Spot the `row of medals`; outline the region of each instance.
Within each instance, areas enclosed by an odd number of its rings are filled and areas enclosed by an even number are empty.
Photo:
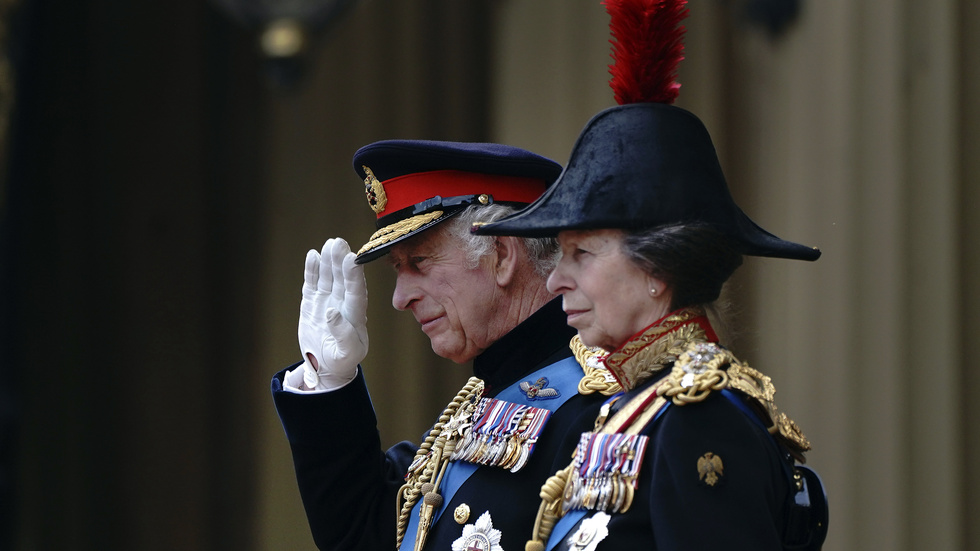
[[[458,460],[488,466],[500,467],[508,469],[512,472],[517,472],[525,465],[530,456],[530,450],[536,440],[533,436],[529,438],[523,434],[536,416],[548,411],[530,407],[525,412],[514,430],[508,433],[497,434],[491,433],[478,434],[472,427],[466,431],[462,441],[456,447],[451,459]]]

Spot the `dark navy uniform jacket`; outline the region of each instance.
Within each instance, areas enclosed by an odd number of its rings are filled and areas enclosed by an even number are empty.
[[[712,549],[764,551],[784,549],[785,513],[791,496],[792,464],[790,457],[767,432],[754,412],[749,410],[740,391],[714,392],[702,402],[680,406],[671,404],[639,433],[649,437],[633,503],[626,513],[612,513],[607,526],[608,534],[594,549],[599,550],[703,550]],[[582,519],[593,515],[593,511],[576,514],[573,510],[556,524],[546,549],[576,549],[568,541],[576,532]],[[707,454],[720,458],[724,467],[720,478],[711,486],[699,470],[699,460]],[[654,380],[641,386],[635,393],[658,380]]]
[[[271,381],[274,400],[291,448],[299,487],[315,543],[322,550],[392,551],[395,547],[396,495],[418,446],[404,441],[385,452],[380,447],[376,417],[362,375],[337,391],[305,395],[282,390],[283,370]],[[527,464],[517,474],[498,467],[479,467],[446,502],[429,533],[425,549],[449,550],[465,528],[453,519],[453,511],[464,502],[472,511],[465,524],[474,524],[484,512],[489,511],[494,529],[501,532],[500,546],[506,551],[521,550],[531,535],[540,501],[539,490],[550,475],[568,464],[580,433],[592,430],[599,406],[606,398],[600,395],[578,395],[574,385],[562,389],[564,404],[551,414]],[[485,396],[494,397],[525,381],[533,383],[542,376],[578,381],[583,374],[567,346],[575,331],[566,325],[560,299],[553,300],[474,359],[474,374],[486,382]],[[410,550],[416,534],[408,532],[404,539]],[[544,400],[527,403],[540,407],[548,407]]]

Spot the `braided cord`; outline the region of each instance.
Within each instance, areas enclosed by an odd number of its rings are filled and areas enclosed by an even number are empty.
[[[411,465],[423,465],[407,472],[406,483],[398,490],[396,505],[397,522],[396,529],[396,550],[400,548],[408,526],[411,512],[423,492],[422,486],[432,481],[433,476],[448,459],[450,454],[442,453],[447,439],[442,433],[444,426],[457,412],[464,403],[471,402],[473,397],[482,393],[483,380],[472,376],[445,409],[420,446]]]
[[[564,490],[574,468],[574,463],[549,478],[542,487],[539,495],[542,500],[535,522],[532,540],[527,541],[525,551],[542,551],[555,525],[562,515],[561,510],[561,504]]]

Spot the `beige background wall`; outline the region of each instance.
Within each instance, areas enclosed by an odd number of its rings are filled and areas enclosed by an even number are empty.
[[[565,162],[578,131],[595,112],[614,103],[606,82],[609,47],[606,14],[597,0],[362,0],[312,43],[304,77],[289,88],[271,82],[253,32],[207,2],[23,0],[7,56],[20,62],[0,212],[0,548],[10,540],[18,550],[313,550],[286,444],[268,392],[270,375],[298,359],[295,334],[304,252],[339,234],[358,247],[374,228],[350,160],[357,147],[384,138],[496,140],[526,147]],[[814,445],[809,462],[823,474],[832,506],[828,551],[927,550],[980,551],[980,401],[980,380],[971,351],[980,329],[980,223],[974,213],[980,204],[980,4],[972,0],[803,0],[800,19],[775,40],[738,17],[736,0],[692,0],[679,103],[706,121],[738,204],[763,227],[785,238],[821,247],[824,256],[815,263],[750,258],[732,281],[729,296],[739,308],[731,345],[739,356],[773,377],[780,407],[800,423]],[[385,444],[418,437],[468,376],[468,368],[436,359],[410,315],[391,309],[392,273],[382,262],[369,265],[371,351],[364,363]]]

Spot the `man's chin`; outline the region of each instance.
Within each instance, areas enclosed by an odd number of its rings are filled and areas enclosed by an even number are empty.
[[[462,364],[470,362],[478,355],[480,351],[471,351],[467,349],[460,349],[457,347],[452,347],[448,346],[437,337],[429,339],[433,352],[439,356],[458,364]]]

